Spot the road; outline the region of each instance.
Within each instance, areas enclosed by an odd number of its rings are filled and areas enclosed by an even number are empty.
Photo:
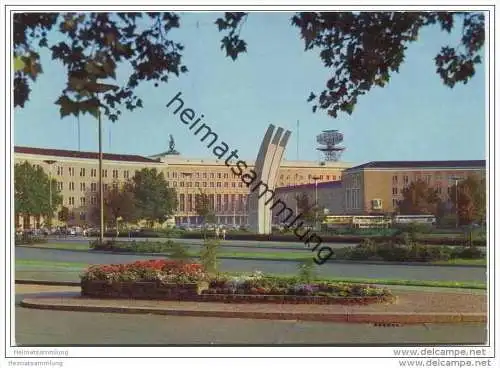
[[[485,324],[417,325],[397,327],[379,327],[367,324],[326,323],[322,322],[282,321],[197,317],[116,314],[39,310],[22,308],[17,304],[15,310],[15,341],[17,345],[115,345],[130,344],[134,345],[169,344],[295,344],[328,345],[357,344],[430,344],[464,344],[475,345],[485,343],[487,333]],[[37,292],[33,286],[25,285],[16,285],[16,304],[31,292]]]
[[[327,263],[317,267],[319,276],[352,278],[394,279],[407,280],[424,280],[472,282],[486,282],[486,267],[460,267],[388,265],[346,264]],[[157,256],[148,256],[78,252],[50,249],[36,249],[20,247],[16,247],[15,254],[16,259],[23,259],[62,262],[75,262],[89,264],[125,263],[143,259],[159,258]],[[220,271],[233,271],[248,272],[259,270],[266,273],[291,274],[297,274],[297,262],[285,261],[239,260],[225,259],[220,261]],[[73,275],[78,280],[78,271]],[[18,268],[16,274],[23,270]]]

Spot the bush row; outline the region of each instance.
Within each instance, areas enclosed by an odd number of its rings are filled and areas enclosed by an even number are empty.
[[[38,244],[47,243],[47,239],[43,237],[35,236],[16,236],[15,241],[15,245],[31,245]]]
[[[480,259],[485,257],[485,253],[482,250],[475,247],[458,247],[436,246],[426,246],[419,244],[410,244],[410,245],[391,243],[376,243],[366,239],[363,243],[355,247],[347,247],[333,250],[335,259],[344,260],[367,260],[378,261],[401,262],[423,262],[444,261],[452,259]]]

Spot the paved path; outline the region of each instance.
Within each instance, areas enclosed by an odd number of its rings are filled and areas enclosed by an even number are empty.
[[[473,345],[485,343],[487,334],[486,325],[481,323],[440,325],[431,324],[396,327],[378,327],[366,324],[354,324],[315,322],[258,320],[144,315],[105,314],[81,312],[66,312],[24,309],[17,306],[15,310],[16,336],[16,345],[53,345],[84,344],[95,345],[130,344],[134,345],[171,344],[307,344],[315,345],[375,344],[468,344]],[[18,301],[31,293],[40,291],[30,286],[16,286],[16,300]]]
[[[320,276],[330,277],[387,279],[441,281],[486,282],[486,268],[464,267],[419,266],[389,265],[345,264],[327,263],[317,268]],[[67,262],[74,262],[90,264],[123,263],[132,262],[139,259],[148,259],[160,257],[116,254],[98,254],[49,249],[34,249],[17,247],[15,251],[15,259],[22,259]],[[225,271],[249,272],[257,270],[269,273],[286,274],[296,274],[298,262],[237,260],[224,259],[220,261],[220,270]]]

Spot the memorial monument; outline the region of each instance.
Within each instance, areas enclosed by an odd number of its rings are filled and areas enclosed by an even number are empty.
[[[291,132],[280,127],[275,130],[275,126],[270,124],[262,141],[255,164],[254,170],[257,174],[257,178],[254,182],[261,182],[267,185],[268,191],[262,194],[263,190],[259,189],[251,192],[249,196],[249,225],[251,230],[259,234],[271,234],[272,214],[271,208],[273,201],[269,201],[274,192],[278,177],[278,173],[285,149],[291,134]]]

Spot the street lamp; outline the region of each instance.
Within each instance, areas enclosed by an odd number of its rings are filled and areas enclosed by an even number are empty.
[[[458,188],[458,182],[463,179],[460,177],[451,177],[450,180],[453,180],[455,183],[455,206],[456,224],[456,228],[460,227],[459,226],[459,220],[458,201],[458,193],[459,195]]]
[[[49,230],[52,230],[52,219],[53,215],[52,206],[52,165],[57,161],[53,160],[44,160],[44,161],[49,167],[49,212],[50,210],[49,219]]]
[[[104,241],[104,190],[102,176],[103,172],[103,163],[102,140],[102,124],[100,104],[99,97],[98,93],[106,92],[112,90],[116,90],[120,88],[114,85],[91,82],[87,84],[87,88],[95,93],[98,101],[97,109],[98,123],[98,133],[99,155],[99,191],[100,201],[99,205],[100,209],[100,232],[99,241],[102,245]]]
[[[317,230],[318,224],[318,195],[317,188],[318,180],[321,178],[317,176],[314,176],[313,179],[315,182],[315,227]]]

